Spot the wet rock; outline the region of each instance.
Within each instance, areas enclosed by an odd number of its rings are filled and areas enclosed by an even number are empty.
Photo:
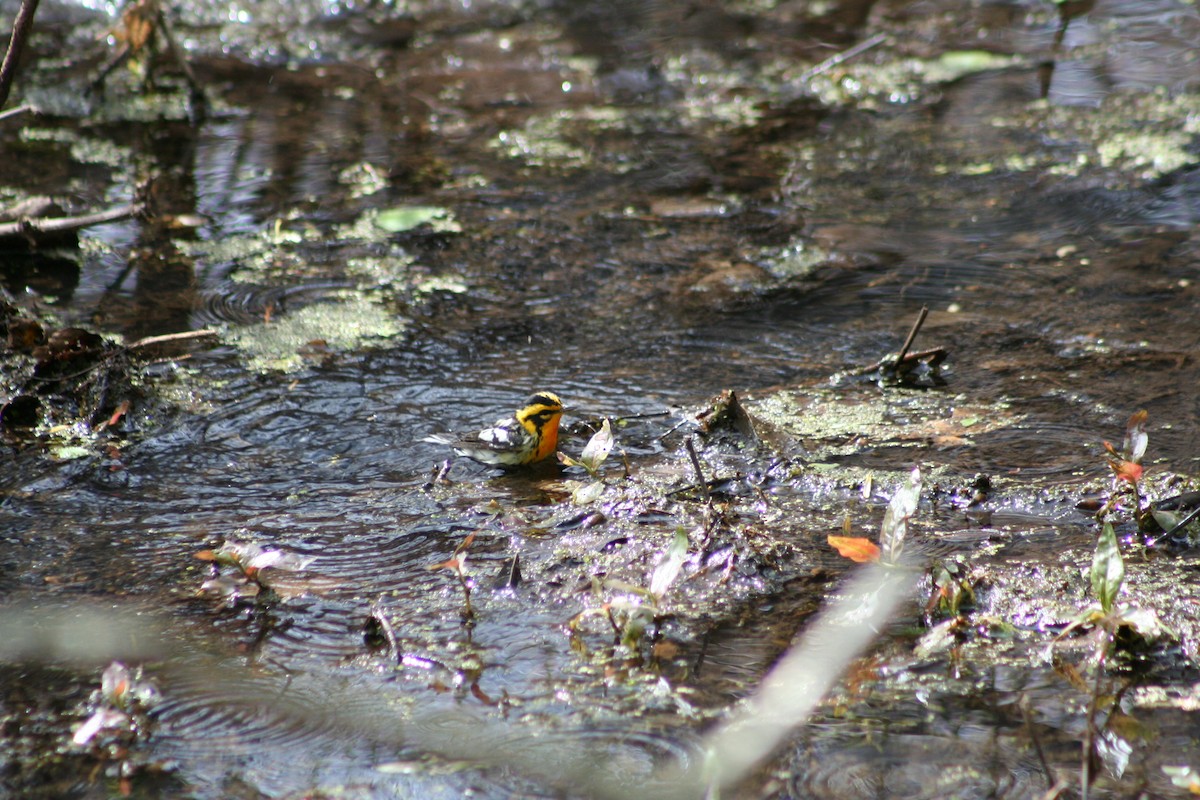
[[[752,263],[705,259],[700,261],[690,270],[679,277],[676,290],[679,301],[692,306],[701,306],[714,309],[729,309],[747,301],[776,286],[776,280],[764,269]]]

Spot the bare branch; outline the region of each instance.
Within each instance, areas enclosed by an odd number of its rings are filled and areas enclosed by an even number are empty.
[[[13,29],[8,48],[3,61],[0,65],[0,109],[7,101],[20,57],[30,33],[39,0],[22,0],[21,4],[13,23]]]
[[[90,214],[72,217],[21,219],[14,222],[0,224],[0,238],[22,237],[35,243],[39,237],[70,232],[94,225],[119,220],[133,216],[138,210],[138,205],[131,204]]]

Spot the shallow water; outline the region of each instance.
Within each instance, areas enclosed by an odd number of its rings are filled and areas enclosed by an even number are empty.
[[[145,757],[166,763],[188,797],[289,796],[318,789],[365,797],[668,796],[667,767],[697,765],[709,713],[746,694],[847,567],[823,542],[847,514],[877,528],[882,495],[854,506],[855,488],[808,474],[769,478],[766,511],[738,509],[755,533],[787,539],[788,556],[740,565],[727,586],[695,579],[697,595],[717,598],[698,627],[667,627],[683,654],[657,672],[602,660],[596,632],[573,651],[567,623],[590,603],[591,540],[643,567],[688,512],[610,508],[612,535],[580,530],[557,472],[504,476],[458,463],[451,486],[426,486],[445,450],[423,438],[506,415],[531,389],[552,388],[568,402],[570,421],[632,417],[619,439],[637,481],[691,479],[675,425],[726,387],[761,400],[783,387],[866,406],[881,388],[836,375],[896,350],[920,307],[932,309],[917,346],[946,348],[951,356],[933,401],[888,394],[888,425],[919,425],[928,404],[1009,411],[1011,422],[961,438],[942,429],[870,440],[831,459],[841,467],[889,473],[919,461],[953,487],[989,474],[1000,498],[972,519],[956,504],[928,510],[917,547],[933,557],[960,553],[990,567],[1061,572],[1063,607],[1086,595],[1076,564],[1086,564],[1095,533],[1074,501],[1107,486],[1100,439],[1118,440],[1133,409],[1149,409],[1154,469],[1189,474],[1196,458],[1195,273],[1196,172],[1137,160],[1152,145],[1189,164],[1200,17],[1184,3],[1102,3],[1064,23],[1051,4],[932,5],[833,3],[828,11],[684,4],[423,6],[409,16],[291,4],[298,26],[222,23],[223,47],[214,49],[205,5],[184,12],[184,34],[215,107],[203,123],[91,122],[52,89],[63,68],[45,63],[36,96],[60,106],[37,125],[119,147],[116,167],[62,144],[43,147],[47,192],[76,186],[82,200],[124,200],[134,162],[159,173],[158,211],[201,218],[192,235],[134,221],[99,228],[78,274],[44,276],[57,314],[131,337],[227,325],[225,343],[155,372],[179,403],[107,456],[60,464],[14,447],[4,458],[0,583],[13,601],[125,603],[156,612],[169,630],[156,674],[165,699]],[[1047,787],[1013,703],[1029,694],[1060,773],[1078,761],[1079,705],[1058,712],[1040,671],[1005,684],[1000,663],[980,688],[935,658],[936,682],[914,667],[911,698],[850,698],[801,733],[747,796],[1037,796]],[[211,567],[194,556],[226,539],[253,540],[313,558],[310,592],[261,611],[197,595]],[[301,338],[302,363],[291,373],[256,370],[235,331],[285,325],[310,309],[339,309],[350,287],[401,330],[340,344],[331,330]],[[1187,761],[1186,713],[1170,708],[1140,711],[1165,738],[1138,740],[1137,784],[1170,795],[1155,754]],[[362,234],[353,223],[403,204],[449,209],[461,230]],[[463,626],[460,587],[442,563],[474,531],[475,625]],[[365,648],[361,631],[374,602],[395,621],[403,666]],[[854,60],[801,80],[814,63],[880,31],[894,38]],[[1059,623],[1061,611],[992,598],[995,611],[1041,629]],[[1017,59],[952,75],[942,53],[980,49]],[[754,458],[715,446],[704,454],[715,474],[764,470]],[[513,591],[489,588],[516,553],[527,579]],[[930,794],[927,769],[975,764]],[[881,645],[881,663],[912,644],[899,629]],[[578,454],[588,434],[572,427],[562,449]],[[791,458],[830,444],[800,439]],[[3,183],[32,188],[23,170]],[[1128,789],[1114,778],[1097,793]]]

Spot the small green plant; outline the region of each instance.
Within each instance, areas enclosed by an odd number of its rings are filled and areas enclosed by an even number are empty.
[[[606,417],[602,423],[600,429],[593,435],[585,446],[577,460],[561,452],[557,454],[559,461],[567,466],[576,466],[584,468],[592,479],[597,479],[601,467],[608,457],[615,443],[615,439],[610,422]]]
[[[936,561],[931,568],[931,577],[933,588],[932,594],[926,608],[926,616],[930,619],[935,617],[952,618],[959,617],[964,610],[975,605],[975,597],[974,586],[963,565],[955,561]]]
[[[329,588],[330,580],[311,574],[304,574],[314,558],[300,555],[281,548],[267,547],[257,543],[227,540],[214,550],[204,550],[195,554],[195,558],[212,563],[216,573],[202,584],[201,593],[221,600],[231,607],[246,599],[263,599],[270,597],[285,599]]]
[[[865,537],[839,536],[827,535],[827,542],[844,557],[859,563],[874,561],[893,565],[899,563],[904,549],[908,522],[916,513],[919,503],[922,486],[922,477],[919,466],[913,468],[904,483],[898,487],[890,500],[881,525],[879,545],[875,544]]]
[[[1088,630],[1095,636],[1096,645],[1092,655],[1095,664],[1095,677],[1087,712],[1087,726],[1082,746],[1082,758],[1080,771],[1082,797],[1086,798],[1093,775],[1093,763],[1097,755],[1096,745],[1104,732],[1099,722],[1102,710],[1112,711],[1119,696],[1101,689],[1107,663],[1118,649],[1143,646],[1165,638],[1175,639],[1174,633],[1163,625],[1154,611],[1129,605],[1119,605],[1117,601],[1124,583],[1125,565],[1113,524],[1105,522],[1098,538],[1090,571],[1091,592],[1096,602],[1066,627],[1055,640],[1056,644],[1075,631]],[[1110,712],[1106,718],[1110,723],[1116,716]]]
[[[1119,451],[1108,441],[1102,442],[1107,455],[1107,462],[1113,473],[1113,484],[1110,497],[1096,517],[1102,520],[1117,506],[1123,494],[1132,494],[1134,517],[1140,529],[1144,531],[1153,518],[1141,492],[1141,483],[1145,473],[1142,463],[1148,444],[1146,429],[1148,414],[1145,410],[1138,410],[1127,421],[1124,440]]]
[[[472,532],[457,546],[452,557],[447,561],[431,565],[427,568],[432,570],[445,569],[452,570],[455,574],[463,593],[464,601],[464,607],[462,613],[464,624],[470,625],[474,622],[475,613],[471,601],[471,594],[474,583],[470,577],[467,568],[467,560],[468,552],[476,537],[476,533]]]
[[[595,617],[605,617],[613,631],[616,644],[630,650],[635,662],[641,664],[640,647],[647,631],[664,619],[663,598],[680,575],[688,557],[690,540],[687,532],[681,527],[676,530],[669,545],[659,558],[651,575],[648,589],[621,581],[596,582],[594,589],[598,595],[614,590],[618,593],[599,606],[586,609],[571,619],[568,626],[575,649],[582,649],[582,644],[579,635],[586,620]]]
[[[152,680],[143,675],[141,667],[131,668],[120,662],[113,661],[102,672],[100,689],[92,693],[88,705],[92,711],[87,720],[74,729],[71,742],[75,747],[86,748],[105,766],[106,773],[117,780],[122,797],[132,795],[132,781],[137,775],[152,770],[161,771],[165,765],[146,761],[137,746],[149,738],[152,726],[152,712],[162,699],[159,690]]]
[[[1117,600],[1124,583],[1125,567],[1118,540],[1111,522],[1105,522],[1098,539],[1090,571],[1091,590],[1097,604],[1086,609],[1056,637],[1056,642],[1081,629],[1097,631],[1102,637],[1096,653],[1097,660],[1102,663],[1110,654],[1119,633],[1124,634],[1122,641],[1138,640],[1148,643],[1174,635],[1161,622],[1154,611],[1130,605],[1118,605]]]

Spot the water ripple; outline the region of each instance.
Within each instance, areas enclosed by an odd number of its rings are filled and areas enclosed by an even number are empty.
[[[332,292],[347,288],[350,284],[325,282],[318,284],[282,287],[262,286],[246,283],[228,283],[204,295],[200,307],[193,312],[194,324],[201,327],[230,323],[237,324],[248,324],[259,323],[287,312],[289,306],[306,304]]]

